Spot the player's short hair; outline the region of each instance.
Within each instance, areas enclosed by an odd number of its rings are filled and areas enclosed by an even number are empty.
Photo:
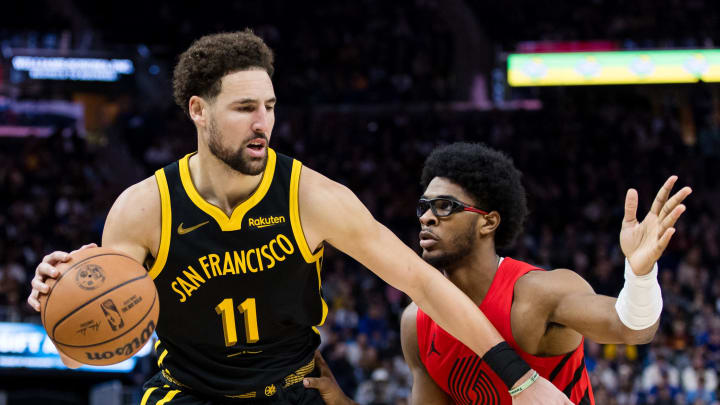
[[[425,161],[420,183],[424,190],[435,177],[446,178],[460,186],[473,197],[478,208],[488,211],[496,211],[500,214],[501,222],[495,233],[495,243],[497,248],[509,247],[521,232],[528,212],[526,198],[526,193],[521,181],[522,174],[514,165],[512,159],[505,154],[479,143],[459,142],[436,148]]]
[[[173,90],[175,102],[187,113],[189,100],[193,95],[211,99],[219,94],[221,90],[221,80],[225,75],[239,71],[254,69],[263,69],[272,77],[274,70],[273,64],[274,58],[272,51],[261,38],[256,35],[249,28],[242,31],[206,35],[197,40],[184,52],[180,56],[173,74]]]

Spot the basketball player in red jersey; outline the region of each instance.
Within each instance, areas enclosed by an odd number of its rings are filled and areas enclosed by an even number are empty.
[[[583,348],[584,337],[603,343],[643,344],[651,341],[657,329],[662,306],[656,263],[674,232],[673,226],[685,209],[681,203],[692,191],[686,186],[670,198],[670,192],[677,179],[674,175],[668,179],[658,193],[647,216],[640,223],[636,218],[638,198],[636,190],[628,190],[619,243],[626,258],[625,285],[617,298],[595,294],[591,286],[577,274],[567,269],[545,271],[529,264],[496,254],[496,248],[508,245],[520,232],[527,210],[519,172],[506,155],[479,144],[456,143],[434,151],[426,161],[422,177],[425,192],[418,204],[417,213],[421,223],[420,242],[423,258],[440,270],[478,305],[512,348],[542,376],[548,379],[567,395],[574,404],[594,404],[593,393],[585,366]],[[401,323],[403,352],[413,374],[412,404],[434,405],[447,404],[511,404],[511,394],[485,362],[437,324],[414,303],[404,311]],[[340,393],[328,370],[321,377],[307,379],[306,385],[319,388],[328,405],[353,403]]]
[[[304,390],[298,377],[309,374],[319,338],[312,327],[323,322],[327,309],[319,294],[320,268],[324,243],[329,243],[359,261],[389,283],[403,290],[448,330],[494,366],[507,388],[530,387],[514,400],[522,405],[567,404],[567,397],[545,379],[534,381],[532,369],[512,351],[505,351],[502,337],[470,299],[378,222],[350,190],[269,147],[277,103],[271,78],[274,69],[272,50],[250,31],[203,36],[181,55],[173,80],[176,101],[197,128],[198,150],[123,191],[110,210],[103,230],[102,245],[122,252],[148,266],[159,293],[160,305],[158,364],[164,369],[148,382],[141,404],[168,403],[203,405],[222,402],[255,403],[261,398],[291,405],[312,405],[323,402],[315,390]],[[55,252],[47,255],[37,267],[28,303],[39,312],[38,296],[50,292],[46,279],[60,276],[56,264],[69,260],[67,252]],[[234,302],[240,304],[245,322],[234,322]],[[75,368],[81,364],[63,356],[64,363]],[[293,335],[283,334],[288,324]],[[303,279],[287,287],[288,280]],[[194,285],[186,279],[193,272]],[[272,226],[266,229],[261,220]]]

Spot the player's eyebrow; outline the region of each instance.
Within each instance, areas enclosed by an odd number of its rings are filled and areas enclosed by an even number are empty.
[[[241,99],[235,100],[230,104],[254,104],[259,103],[259,100],[254,98],[243,98]],[[272,97],[272,98],[265,100],[265,103],[274,103],[277,101],[276,97]]]

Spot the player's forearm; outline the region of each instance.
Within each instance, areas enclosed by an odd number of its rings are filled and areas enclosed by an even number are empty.
[[[575,294],[566,296],[553,314],[549,317],[549,321],[559,323],[577,331],[584,336],[598,343],[605,344],[645,344],[652,340],[658,328],[658,322],[644,329],[634,330],[624,325],[615,309],[616,298],[591,293],[587,294]]]
[[[621,336],[621,344],[634,345],[646,344],[650,343],[653,339],[659,327],[659,320],[653,325],[648,328],[640,330],[634,330],[627,328],[618,320],[622,329]]]
[[[471,300],[458,288],[438,272],[428,265],[422,269],[418,269],[417,282],[417,288],[408,293],[416,304],[441,327],[466,345],[481,357],[491,348],[504,340],[487,318],[479,309],[477,305]]]
[[[595,309],[586,314],[588,320],[587,331],[582,328],[574,328],[585,336],[598,343],[605,344],[618,344],[635,345],[646,344],[652,341],[659,326],[659,321],[652,325],[646,328],[638,330],[634,330],[627,327],[620,319],[614,308],[616,300],[610,297],[598,296],[603,302],[594,307]],[[592,319],[605,318],[609,318],[609,322],[593,322]],[[605,311],[594,318],[591,313]],[[592,308],[594,304],[588,303],[588,308]]]

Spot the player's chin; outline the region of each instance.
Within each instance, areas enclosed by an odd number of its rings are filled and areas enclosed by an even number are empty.
[[[423,248],[421,255],[422,259],[432,266],[436,267],[443,262],[444,255],[436,249],[430,250]]]

